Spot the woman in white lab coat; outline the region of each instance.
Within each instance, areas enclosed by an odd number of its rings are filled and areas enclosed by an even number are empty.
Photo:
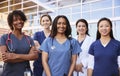
[[[76,65],[74,72],[74,76],[87,76],[87,63],[88,59],[87,61],[88,57],[88,51],[91,44],[94,40],[93,38],[89,36],[88,31],[88,22],[84,19],[79,19],[76,23],[77,37],[76,38],[79,42],[80,46],[82,50],[83,51],[79,54],[78,54],[77,58]]]

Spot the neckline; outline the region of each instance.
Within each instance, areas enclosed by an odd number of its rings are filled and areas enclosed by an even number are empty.
[[[55,38],[55,40],[58,44],[62,45],[66,43],[68,39],[66,37],[66,40],[62,42],[62,43]]]
[[[104,44],[103,45],[100,39],[99,40],[99,41],[103,48],[104,47],[105,48],[111,43],[112,39],[110,39],[110,41],[108,43]]]
[[[23,35],[20,39],[18,38],[13,34],[10,34],[14,36],[14,38],[20,41],[24,38],[24,33]]]

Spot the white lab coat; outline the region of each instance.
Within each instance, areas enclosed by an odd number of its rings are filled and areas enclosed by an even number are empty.
[[[82,69],[84,73],[79,72],[79,76],[87,76],[87,71],[88,57],[88,51],[90,46],[93,42],[94,41],[95,41],[93,38],[87,35],[86,36],[86,37],[81,46],[82,52],[80,52],[80,54],[77,58],[76,64],[78,64],[82,63],[83,65],[83,69]],[[74,71],[73,74],[73,76],[77,76],[77,72]]]

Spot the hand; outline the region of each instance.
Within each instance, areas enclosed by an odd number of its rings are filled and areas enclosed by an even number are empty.
[[[82,72],[83,73],[82,67],[83,67],[82,63],[78,64],[76,64],[75,69],[76,72]]]
[[[2,54],[2,59],[4,62],[8,62],[14,59],[16,59],[16,54],[14,53],[5,52],[3,53]]]

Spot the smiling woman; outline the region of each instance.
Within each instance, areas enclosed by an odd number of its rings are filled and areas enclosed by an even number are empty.
[[[8,15],[8,23],[10,28],[12,32],[8,34],[4,34],[1,38],[0,42],[1,48],[0,46],[0,51],[2,54],[2,59],[4,63],[5,67],[4,65],[4,69],[2,75],[3,76],[24,76],[24,72],[27,70],[31,71],[30,64],[29,65],[29,60],[33,60],[37,58],[38,56],[38,54],[35,46],[33,41],[31,37],[26,35],[22,33],[22,29],[24,25],[24,22],[27,20],[26,17],[22,11],[16,10],[14,11]]]
[[[42,62],[44,69],[43,76],[72,76],[73,71],[75,66],[76,58],[77,55],[81,50],[79,46],[79,45],[78,41],[73,38],[69,37],[71,34],[71,27],[69,22],[66,16],[62,15],[60,15],[56,17],[53,22],[51,32],[50,37],[49,37],[45,40],[44,41],[41,46],[40,49],[41,51],[42,49]]]

